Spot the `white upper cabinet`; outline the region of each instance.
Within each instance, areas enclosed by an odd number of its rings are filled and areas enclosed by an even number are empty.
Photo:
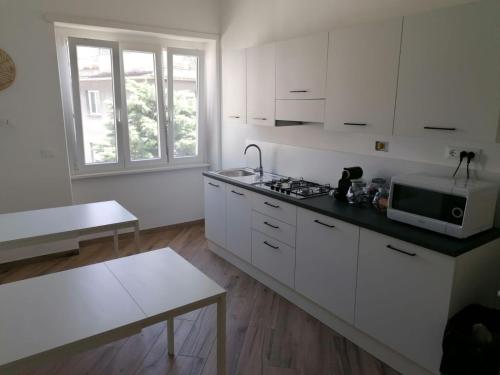
[[[244,49],[236,50],[224,51],[222,55],[222,73],[223,107],[223,121],[227,123],[246,124],[246,54]]]
[[[500,108],[500,1],[481,1],[473,3],[435,11],[428,13],[406,17],[404,21],[394,134],[407,136],[451,137],[477,141],[494,142],[497,138]]]
[[[335,30],[330,33],[328,68],[327,96],[325,128],[331,130],[391,135],[393,129],[400,47],[402,23],[402,17],[386,21]]]
[[[246,50],[247,62],[247,122],[250,124],[270,126],[275,126],[275,103],[276,59],[276,45],[274,43],[264,45],[250,48]]]
[[[328,42],[328,33],[322,33],[299,38],[278,42],[276,46],[276,99],[324,99],[325,97]]]

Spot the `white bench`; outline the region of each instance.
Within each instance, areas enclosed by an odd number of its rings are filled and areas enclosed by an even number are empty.
[[[217,303],[217,359],[218,375],[225,375],[226,291],[171,249],[166,248],[83,267],[11,283],[0,285],[0,374],[16,374],[28,368],[35,367],[43,361],[69,355],[137,333],[144,327],[167,320],[168,353],[174,355],[174,317],[213,303]]]
[[[72,238],[82,235],[112,230],[114,234],[114,250],[118,253],[118,229],[133,227],[135,231],[135,238],[136,246],[139,250],[139,223],[136,217],[115,201],[100,202],[60,207],[4,214],[0,214],[0,249],[13,248]]]

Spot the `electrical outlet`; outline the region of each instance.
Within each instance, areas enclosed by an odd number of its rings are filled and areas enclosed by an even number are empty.
[[[447,146],[445,155],[447,159],[452,159],[459,160],[460,156],[461,151],[471,152],[475,152],[475,156],[473,162],[478,163],[480,159],[482,150],[477,148],[473,148],[458,146]]]

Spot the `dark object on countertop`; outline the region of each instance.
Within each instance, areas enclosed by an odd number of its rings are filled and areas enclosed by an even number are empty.
[[[363,171],[361,167],[350,167],[348,168],[344,168],[343,173],[342,171],[342,176],[338,183],[338,187],[334,191],[333,196],[340,201],[347,202],[347,194],[352,184],[352,180],[358,179],[363,176]]]
[[[498,375],[500,367],[500,310],[496,310],[478,305],[469,305],[450,319],[446,327],[443,342],[443,355],[440,370],[444,375],[469,375],[473,374],[490,375]]]

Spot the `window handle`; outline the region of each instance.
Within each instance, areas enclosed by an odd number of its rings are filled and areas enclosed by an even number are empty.
[[[279,229],[279,226],[274,225],[269,223],[270,222],[265,221],[264,224],[274,229]]]
[[[385,246],[388,248],[395,251],[406,255],[411,256],[413,257],[417,255],[416,253],[410,252],[403,250],[397,248],[389,244],[389,245]]]
[[[275,205],[270,203],[266,201],[263,203],[269,206],[274,208],[278,208],[280,207],[279,205]]]
[[[271,244],[266,241],[263,241],[264,244],[276,250],[279,249],[279,246],[275,246]]]
[[[314,222],[327,227],[330,228],[335,228],[335,225],[331,225],[320,221],[316,219],[315,218]]]

